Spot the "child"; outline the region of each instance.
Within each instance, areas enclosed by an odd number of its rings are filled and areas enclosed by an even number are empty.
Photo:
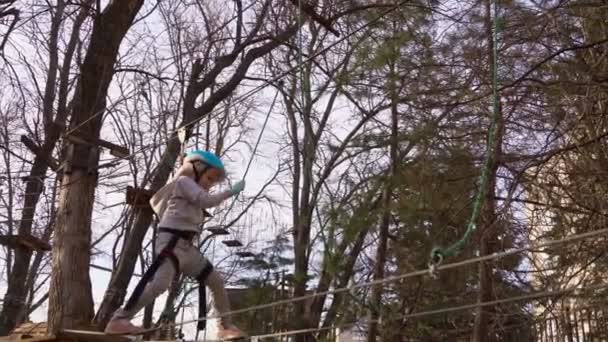
[[[225,171],[223,163],[214,153],[197,150],[187,155],[174,180],[159,190],[150,201],[153,209],[161,218],[156,243],[157,249],[160,253],[140,281],[124,308],[117,310],[104,331],[109,334],[139,333],[142,329],[133,325],[130,321],[136,313],[149,304],[169,287],[175,275],[179,271],[198,280],[200,288],[209,287],[212,293],[214,305],[220,315],[230,311],[229,303],[222,279],[209,262],[192,243],[192,239],[200,233],[199,226],[203,219],[203,209],[219,205],[223,201],[241,192],[244,188],[244,181],[237,182],[230,190],[215,194],[209,194],[210,189],[225,178]],[[231,324],[229,317],[222,316],[219,320],[218,335],[219,339],[235,339],[243,336],[242,332]],[[198,298],[204,303],[205,298]],[[205,316],[204,312],[198,314]]]

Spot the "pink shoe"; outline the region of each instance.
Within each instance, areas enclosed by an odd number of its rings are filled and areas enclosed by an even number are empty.
[[[107,325],[104,331],[106,334],[113,335],[121,335],[138,334],[145,330],[132,324],[129,320],[125,319],[112,319]]]
[[[239,339],[245,337],[246,337],[246,335],[236,327],[234,325],[225,323],[220,320],[220,322],[218,326],[218,338],[221,340],[232,340]]]

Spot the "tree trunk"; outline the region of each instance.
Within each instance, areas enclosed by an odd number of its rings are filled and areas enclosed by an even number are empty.
[[[28,273],[32,252],[29,248],[18,248],[14,250],[15,254],[13,269],[8,280],[8,286],[4,301],[0,315],[0,336],[6,336],[20,323],[18,319],[19,313],[23,311],[25,306],[27,290],[25,285]],[[46,165],[40,159],[37,164],[35,160],[31,170],[29,178],[26,185],[24,207],[22,214],[22,219],[19,224],[19,235],[31,235],[32,219],[25,219],[25,217],[34,217],[35,205],[38,201],[42,189],[41,178],[34,177],[44,177],[46,170]]]
[[[53,123],[52,120],[53,104],[55,100],[55,87],[58,67],[57,42],[65,5],[63,1],[59,1],[53,16],[49,42],[50,59],[43,102],[45,135],[43,143],[35,155],[31,170],[27,178],[24,202],[18,230],[19,235],[31,235],[32,226],[36,208],[43,190],[43,180],[50,166],[47,162],[53,151],[60,136],[67,117],[65,105],[66,101],[70,68],[73,55],[79,35],[79,30],[87,15],[87,10],[81,10],[75,21],[65,54],[60,74],[60,84],[58,113]],[[35,262],[30,272],[30,263],[32,255],[31,250],[19,248],[15,252],[16,256],[13,271],[8,280],[5,302],[0,313],[0,336],[7,335],[20,323],[25,316],[21,313],[26,313],[26,293],[31,286],[27,286],[28,273],[37,271],[37,266],[40,262]],[[29,277],[34,278],[31,273]]]
[[[294,297],[304,296],[306,292],[308,277],[308,272],[310,235],[313,206],[310,202],[310,198],[313,181],[313,171],[316,149],[314,134],[311,121],[311,112],[312,108],[309,89],[301,89],[306,96],[301,105],[302,111],[301,115],[303,119],[304,127],[304,135],[302,143],[304,151],[300,151],[297,145],[293,146],[297,153],[301,153],[302,167],[302,182],[298,215],[294,224]],[[299,301],[295,303],[295,317],[296,329],[304,329],[310,327],[310,319],[307,308],[307,301]],[[296,341],[301,342],[313,340],[312,336],[305,334],[300,334],[296,336]],[[303,78],[310,77],[310,62],[305,69],[306,74]]]
[[[486,306],[477,309],[475,318],[474,335],[474,342],[490,342],[495,340],[491,333],[491,317],[494,307]],[[479,273],[479,290],[477,299],[478,303],[490,301],[494,298],[493,283],[493,266],[487,262],[481,262],[478,267]],[[493,253],[493,245],[489,240],[492,236],[493,229],[489,228],[484,230],[481,240],[480,251],[480,256],[487,255]],[[484,226],[487,222],[487,221],[484,222]]]
[[[18,319],[19,324],[28,320],[28,315],[36,309],[33,307],[37,305],[33,303],[36,292],[35,284],[38,277],[38,272],[44,257],[45,252],[40,251],[36,253],[29,270],[25,286],[29,294],[29,298],[25,306],[23,307]],[[51,220],[48,224],[42,237],[41,237],[43,241],[48,241],[51,239],[55,214],[55,210],[53,207],[51,214]],[[58,185],[56,181],[53,190],[52,199],[52,203],[54,203],[56,199],[56,194]],[[38,300],[38,306],[48,299],[48,291],[42,298]]]
[[[390,61],[389,70],[388,88],[391,104],[391,127],[389,148],[390,166],[382,200],[382,206],[383,210],[379,225],[379,238],[376,256],[376,261],[373,273],[373,280],[379,280],[384,278],[384,272],[387,256],[389,228],[391,213],[392,188],[393,180],[396,175],[398,159],[398,134],[399,124],[398,101],[396,65],[396,61]],[[378,334],[378,321],[380,317],[380,310],[382,303],[383,286],[373,286],[371,290],[371,307],[369,328],[367,338],[368,342],[375,342]],[[393,46],[394,50],[399,47]]]
[[[155,302],[157,300],[153,300],[151,304],[147,305],[144,309],[143,325],[142,326],[147,329],[152,327]]]
[[[358,233],[356,237],[353,241],[344,237],[339,246],[335,249],[337,254],[336,259],[341,260],[338,273],[329,270],[331,266],[324,262],[321,274],[316,290],[318,294],[329,290],[332,282],[336,281],[336,287],[343,286],[340,284],[346,284],[351,278],[354,272],[354,268],[356,261],[362,250],[364,240],[369,231],[369,225],[365,225]],[[314,298],[311,308],[311,326],[318,326],[324,313],[323,308],[328,295],[321,295]],[[371,199],[358,209],[363,212],[370,213],[376,211],[382,199],[381,195],[377,199]],[[331,308],[324,316],[323,323],[323,327],[331,325],[336,315],[331,313]],[[339,293],[333,296],[331,307],[335,307],[340,302],[341,294]],[[354,217],[349,221],[360,220],[360,217]],[[348,246],[351,249],[346,253]]]
[[[90,325],[94,310],[89,273],[91,228],[91,218],[97,181],[97,169],[99,156],[97,148],[81,144],[73,145],[73,159],[66,153],[65,160],[71,168],[71,172],[64,171],[54,238],[52,269],[49,296],[48,327],[49,333],[56,333],[63,328],[76,328]],[[95,17],[90,43],[82,66],[74,99],[70,132],[95,141],[99,138],[107,91],[113,75],[113,69],[121,42],[143,4],[143,0],[110,1],[104,11]]]
[[[49,330],[54,333],[63,328],[85,327],[93,316],[93,303],[89,273],[91,232],[90,228],[95,186],[97,179],[95,175],[88,175],[86,171],[81,169],[63,177],[63,184],[70,184],[61,191],[58,216],[53,249],[53,267],[50,288],[49,313]]]
[[[296,244],[294,258],[294,290],[293,297],[299,297],[304,296],[306,293],[308,273],[308,248],[310,233],[310,225],[307,218],[300,216],[298,219],[305,222],[300,223],[296,229],[295,240],[294,246]],[[310,326],[310,319],[307,308],[307,301],[299,301],[294,304],[295,308],[296,322],[298,329],[304,329]],[[301,342],[308,341],[312,341],[312,336],[308,336],[307,334],[300,334],[296,336],[296,341]],[[307,209],[307,207],[302,207],[302,209]]]
[[[496,251],[498,230],[496,228],[495,198],[496,176],[498,167],[498,163],[494,163],[489,176],[488,191],[484,200],[485,201],[482,213],[481,226],[484,227],[480,232],[480,248],[479,252],[480,256],[490,255]],[[478,309],[475,317],[474,334],[474,342],[491,342],[495,340],[491,332],[491,320],[494,310],[494,306],[486,306]],[[487,262],[480,262],[478,266],[479,274],[479,289],[477,302],[487,302],[495,299],[493,266],[491,261]],[[494,160],[500,156],[500,142],[502,139],[501,129],[499,126],[496,137],[497,145],[494,156]]]
[[[479,233],[480,239],[480,257],[494,253],[496,248],[497,232],[496,226],[495,199],[496,177],[499,163],[497,162],[502,152],[502,139],[503,135],[502,112],[502,108],[500,104],[500,98],[496,98],[498,120],[496,123],[494,141],[489,141],[490,146],[494,146],[488,181],[481,217],[481,229]],[[495,308],[492,306],[485,306],[477,309],[475,319],[473,340],[476,342],[491,342],[496,340],[492,332],[491,323],[491,318]],[[493,282],[494,279],[492,262],[480,262],[478,266],[479,274],[479,289],[477,299],[478,302],[485,302],[494,300],[495,296]],[[494,43],[492,32],[492,17],[491,0],[486,0],[485,5],[486,16],[485,16],[487,40],[487,60],[490,67],[490,75],[494,74],[494,53],[493,49]]]
[[[384,270],[386,262],[388,236],[390,213],[387,209],[390,204],[390,190],[386,188],[383,202],[385,206],[382,207],[386,210],[383,214],[379,226],[379,235],[378,246],[376,254],[376,262],[374,266],[373,275],[374,281],[382,279],[384,276]],[[383,286],[379,285],[371,287],[371,302],[369,330],[368,329],[367,340],[369,342],[374,342],[377,340],[378,330],[378,321],[380,317],[380,310],[382,303]]]
[[[364,228],[359,233],[348,256],[345,260],[343,269],[345,270],[338,276],[335,288],[342,288],[347,286],[354,273],[354,267],[358,257],[362,251],[365,240],[370,228]],[[338,317],[338,313],[342,305],[344,298],[348,294],[344,292],[340,292],[333,295],[333,299],[327,312],[324,318],[323,328],[327,329],[334,324],[336,318]],[[321,333],[322,338],[331,333],[328,329]],[[381,201],[377,201],[378,204]]]

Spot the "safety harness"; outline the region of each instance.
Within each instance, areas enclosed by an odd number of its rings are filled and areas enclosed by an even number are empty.
[[[138,283],[126,305],[124,310],[130,310],[136,305],[142,294],[147,284],[154,276],[158,269],[167,258],[171,260],[177,275],[180,271],[179,258],[173,253],[179,239],[183,239],[191,242],[196,233],[192,232],[162,227],[158,231],[172,234],[171,239],[154,260],[152,264],[144,274]],[[206,326],[206,322],[204,319],[207,311],[206,306],[206,289],[205,282],[213,270],[211,263],[207,263],[196,278],[199,283],[199,315],[198,330],[204,330]]]

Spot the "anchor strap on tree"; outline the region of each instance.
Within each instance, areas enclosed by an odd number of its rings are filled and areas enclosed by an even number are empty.
[[[499,29],[498,8],[497,1],[493,0],[493,30],[492,41],[493,45],[492,50],[492,92],[493,112],[491,124],[489,131],[487,150],[483,167],[478,184],[479,188],[475,199],[471,216],[468,224],[467,229],[462,238],[447,248],[437,247],[433,248],[430,261],[431,273],[435,271],[437,266],[446,258],[459,254],[477,228],[477,222],[484,204],[484,200],[488,192],[490,173],[494,163],[493,157],[496,149],[497,142],[495,138],[499,127],[499,111],[498,74],[497,70],[498,66],[498,33]]]

